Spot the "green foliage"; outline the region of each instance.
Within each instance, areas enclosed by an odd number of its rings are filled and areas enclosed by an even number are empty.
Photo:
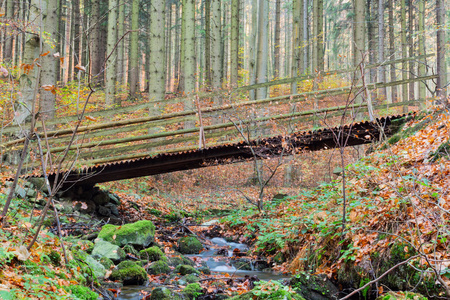
[[[203,294],[202,290],[203,290],[199,283],[190,283],[192,284],[188,284],[184,289],[182,293],[189,299],[191,299],[195,300],[196,299]]]
[[[52,249],[48,256],[51,262],[54,266],[59,266],[61,262],[61,256],[57,251],[53,250]]]
[[[303,299],[298,295],[288,286],[284,286],[281,282],[277,281],[270,281],[266,282],[264,281],[260,281],[255,283],[255,287],[252,291],[248,292],[253,295],[253,299],[263,300],[262,299],[280,300],[287,299],[285,300],[299,299]]]
[[[87,287],[79,285],[73,285],[68,287],[67,286],[67,290],[71,292],[75,297],[75,299],[80,300],[97,300],[99,297],[99,295],[92,291]]]
[[[161,260],[151,263],[147,270],[147,271],[149,274],[158,275],[163,273],[167,274],[171,272],[171,270],[167,263],[164,261]]]
[[[141,259],[146,259],[149,261],[156,261],[161,259],[165,256],[161,249],[160,248],[156,246],[152,246],[152,247],[146,249],[139,252],[139,255]]]

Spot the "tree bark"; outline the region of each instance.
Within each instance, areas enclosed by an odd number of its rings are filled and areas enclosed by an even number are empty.
[[[124,33],[125,35],[125,3],[119,0],[118,7],[118,24],[117,39],[121,41],[117,44],[117,77],[116,81],[120,86],[124,84],[124,62],[125,58],[124,54],[125,42]]]
[[[230,84],[232,88],[237,87],[238,81],[239,52],[239,24],[240,20],[239,15],[239,0],[232,0],[231,5],[231,28],[230,51],[230,55],[231,53],[230,62],[231,67],[230,72]]]
[[[185,75],[186,45],[186,11],[187,1],[189,0],[182,0],[182,7],[181,28],[181,33],[180,54],[180,68],[178,78],[179,78],[178,87],[178,93],[181,93],[186,92],[185,87]]]
[[[100,0],[92,0],[91,11],[90,46],[90,64],[91,68],[90,72],[91,76],[91,81],[94,86],[100,85],[102,81],[102,68],[103,64],[101,50],[102,50],[101,43],[101,29],[100,22],[101,24],[100,15]]]
[[[206,86],[208,87],[210,86],[212,82],[211,69],[211,1],[206,1],[205,4],[205,64],[206,68],[205,69],[206,73],[205,76]]]
[[[418,55],[426,55],[425,44],[425,0],[419,0],[418,7],[418,13],[419,17],[418,22],[418,31],[419,51]],[[421,57],[418,67],[418,76],[426,76],[426,59]],[[425,82],[419,82],[419,99],[424,100],[426,97],[426,86]]]
[[[182,9],[185,10],[185,18],[186,28],[184,44],[185,46],[185,56],[184,67],[185,81],[184,90],[187,94],[191,94],[195,92],[196,82],[196,75],[195,52],[195,0],[186,0],[186,6]]]
[[[158,100],[164,100],[165,94],[165,51],[165,27],[161,25],[165,23],[166,6],[165,4],[165,0],[152,0],[150,12],[150,39],[149,43],[150,47],[149,68],[149,101]],[[151,113],[155,113],[155,111],[150,107]]]
[[[355,71],[356,76],[355,81],[354,79],[355,84],[361,84],[360,80],[361,76],[359,69],[360,64],[363,63],[364,54],[365,48],[365,0],[354,0],[354,21],[353,25],[354,47],[354,65],[357,69]],[[357,104],[363,104],[363,98],[361,93],[356,97],[355,102]],[[362,114],[357,113],[356,118],[358,121],[362,119]]]
[[[301,25],[303,21],[301,11],[302,13],[303,0],[295,0],[293,10],[293,21],[292,56],[291,77],[297,77],[299,74],[299,69],[300,61],[302,54],[300,50],[301,46],[302,36]],[[297,81],[294,81],[291,85],[291,89],[290,94],[297,94]]]
[[[389,16],[388,14],[389,21],[388,19],[389,27],[389,60],[395,60],[396,52],[395,45],[394,22],[394,7],[393,0],[388,0],[388,8]],[[397,102],[398,98],[397,86],[392,86],[391,89],[391,101],[393,102]],[[395,64],[391,64],[390,67],[390,79],[391,81],[395,81],[397,80]]]
[[[408,43],[409,53],[409,57],[413,57],[415,54],[415,48],[414,37],[415,33],[414,26],[414,9],[412,0],[409,0],[408,11],[409,20],[408,25],[409,26],[408,33],[409,31],[408,38],[409,38]],[[409,60],[409,77],[410,79],[415,78],[415,65],[413,60]],[[415,98],[415,82],[410,82],[409,85],[409,100],[414,100]]]
[[[13,43],[13,38],[12,31],[10,27],[11,26],[6,26],[6,29],[4,33],[5,35],[5,41],[3,53],[3,62],[7,64],[7,65],[12,63]],[[6,11],[6,16],[7,20],[10,20],[9,24],[13,20],[14,10],[14,1],[12,0],[7,0],[6,3],[7,6]]]
[[[275,22],[274,43],[274,78],[276,79],[280,78],[281,55],[281,0],[276,0]]]
[[[137,31],[139,27],[139,0],[133,0],[132,4],[131,21],[131,31],[130,44],[129,63],[128,67],[130,90],[130,98],[135,99],[138,95],[139,90],[138,73],[138,33]]]
[[[269,5],[268,0],[259,0],[259,5],[258,38],[256,68],[257,77],[256,82],[261,83],[267,82],[267,71],[268,59],[267,55],[268,51],[268,11]],[[267,98],[267,87],[263,87],[256,90],[256,99],[262,99]]]
[[[385,44],[385,29],[384,18],[385,4],[385,0],[378,0],[378,61],[380,64],[384,62],[385,58],[385,50],[384,52]],[[386,80],[386,70],[384,65],[379,67],[379,81],[384,83]],[[386,88],[380,88],[380,96],[385,100],[387,93]]]
[[[250,40],[249,59],[250,61],[249,66],[250,80],[249,84],[251,85],[256,83],[256,60],[257,48],[258,16],[258,0],[252,0],[252,9],[251,7],[252,15],[251,27]],[[249,96],[250,100],[255,100],[256,98],[255,90],[250,90]]]
[[[109,106],[116,102],[116,100],[115,93],[116,82],[117,52],[116,46],[117,40],[117,24],[118,0],[109,0],[109,5],[108,22],[107,45],[107,49],[106,53],[107,57],[106,66],[105,91],[105,102],[106,106]]]
[[[314,0],[313,5],[313,41],[314,39],[313,46],[313,67],[315,72],[319,75],[319,79],[324,70],[324,48],[323,15],[323,0]]]
[[[405,0],[401,0],[401,37],[402,59],[406,59],[408,54],[407,53],[407,46],[408,48],[407,40],[407,36],[406,13],[406,2]],[[403,61],[402,64],[402,80],[406,80],[408,77],[408,66],[407,61]],[[402,101],[407,101],[408,97],[408,85],[403,83],[402,88]],[[404,107],[403,112],[407,112],[407,107]]]
[[[438,74],[436,90],[439,98],[448,105],[448,100],[444,98],[447,96],[447,87],[446,89],[447,81],[447,77],[446,54],[446,30],[445,23],[446,25],[445,16],[446,11],[445,6],[445,0],[436,0],[436,18],[438,31],[437,32],[437,74]]]
[[[222,23],[221,20],[221,0],[212,0],[211,3],[212,16],[211,25],[211,61],[212,77],[211,82],[213,89],[218,89],[222,88],[222,60],[221,53],[222,49],[221,30]]]

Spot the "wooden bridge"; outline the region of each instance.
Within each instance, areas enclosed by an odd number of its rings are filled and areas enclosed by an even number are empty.
[[[347,86],[330,86],[337,83],[348,82],[348,70],[335,70],[324,73],[316,91],[310,91],[315,77],[311,75],[243,87],[232,91],[219,91],[166,100],[157,100],[141,104],[106,110],[92,111],[72,116],[59,118],[37,125],[30,144],[30,161],[25,165],[24,174],[42,175],[42,161],[46,172],[51,178],[65,178],[67,184],[91,184],[235,162],[257,157],[262,158],[278,155],[287,155],[304,150],[312,151],[336,147],[369,143],[379,140],[380,136],[390,134],[392,121],[398,119],[399,115],[415,109],[424,99],[388,103],[378,92],[380,88],[399,86],[416,82],[432,84],[437,75],[417,77],[412,76],[408,79],[394,82]],[[270,93],[279,92],[297,81],[299,93],[248,101],[247,91],[257,88],[271,88]],[[3,129],[2,154],[23,148],[25,138],[11,138],[11,134],[18,131],[19,127],[11,126]],[[378,119],[374,120],[368,113],[368,102],[356,103],[355,98],[361,95],[372,99],[374,114]],[[384,64],[397,64],[405,60],[396,60]],[[427,56],[418,56],[410,59],[420,60]],[[153,114],[143,118],[150,110]]]

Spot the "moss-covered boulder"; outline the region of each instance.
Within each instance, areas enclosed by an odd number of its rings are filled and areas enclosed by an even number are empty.
[[[112,272],[109,278],[113,280],[118,280],[122,281],[124,285],[142,285],[147,282],[148,277],[145,269],[130,261],[122,261],[117,267],[117,269]]]
[[[163,274],[167,274],[171,272],[171,270],[167,263],[165,261],[159,260],[157,261],[152,263],[148,266],[147,270],[148,274],[156,275]]]
[[[179,273],[183,276],[184,275],[191,274],[196,273],[194,274],[199,274],[200,272],[198,271],[193,267],[189,265],[178,265],[175,270],[175,272]]]
[[[126,224],[121,226],[117,226],[109,224],[105,225],[102,229],[98,236],[99,238],[117,245],[121,247],[125,246],[126,244],[130,244],[141,249],[149,246],[154,240],[155,230],[155,225],[150,221],[146,220],[142,220],[134,223]]]
[[[174,266],[174,267],[181,264],[194,266],[195,264],[192,260],[186,257],[179,253],[175,253],[175,255],[169,258],[168,262],[170,266]]]
[[[110,259],[106,257],[102,257],[99,261],[99,263],[103,265],[106,270],[107,270],[111,269],[114,265],[113,261]]]
[[[324,275],[313,275],[305,273],[300,273],[291,278],[291,285],[299,294],[308,299],[315,300],[320,300],[333,299],[338,297],[339,291],[337,287]]]
[[[130,244],[128,244],[121,248],[123,249],[126,254],[129,254],[135,257],[139,257],[139,252]]]
[[[377,298],[377,300],[427,300],[428,298],[424,296],[417,293],[407,292],[389,292]]]
[[[182,277],[182,279],[188,283],[194,283],[199,281],[200,279],[198,275],[194,273],[190,274],[189,274]]]
[[[199,283],[192,283],[190,284],[189,284],[183,289],[182,294],[188,299],[196,299],[201,295],[203,294],[203,289],[200,285]]]
[[[150,297],[150,300],[181,300],[182,298],[178,295],[176,294],[172,291],[165,287],[155,287],[157,288],[153,289]]]
[[[72,253],[74,257],[77,261],[81,261],[84,263],[83,264],[79,266],[83,269],[83,272],[98,279],[103,279],[106,273],[106,271],[105,267],[91,256],[84,251],[82,250],[72,250]]]
[[[156,246],[152,246],[152,247],[142,250],[139,253],[139,257],[142,259],[150,261],[156,261],[160,260],[165,256],[161,249],[160,248]]]
[[[124,259],[126,256],[125,252],[118,246],[99,238],[97,239],[96,239],[94,248],[92,252],[92,256],[95,258],[100,259],[104,257],[108,258],[115,262],[118,262]]]
[[[179,246],[178,247],[178,251],[183,254],[198,254],[203,248],[203,246],[199,240],[194,236],[188,236],[181,238],[178,242]]]

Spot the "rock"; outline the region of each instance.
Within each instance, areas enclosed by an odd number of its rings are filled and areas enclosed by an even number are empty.
[[[102,216],[108,217],[111,216],[111,210],[108,208],[104,206],[99,206],[98,209],[98,213]]]
[[[333,174],[337,176],[341,176],[343,172],[343,169],[340,167],[335,167],[333,171]]]
[[[37,196],[37,194],[36,190],[32,188],[28,188],[26,193],[26,197],[28,198],[32,198]]]
[[[169,258],[169,262],[170,266],[175,266],[183,264],[186,265],[194,266],[195,264],[192,260],[186,257],[179,253],[176,253],[174,256]]]
[[[178,247],[178,251],[183,254],[198,254],[203,248],[203,246],[199,240],[194,236],[188,236],[181,238],[178,242],[179,246]]]
[[[79,210],[81,213],[88,214],[94,213],[96,210],[96,205],[93,201],[89,200],[84,203],[87,205],[81,205],[81,208]],[[86,208],[83,208],[84,207]]]
[[[38,178],[29,178],[28,181],[29,182],[38,190],[40,190],[48,194],[48,190],[46,185],[45,183],[45,179],[40,177],[36,177]]]
[[[203,294],[203,289],[200,285],[199,283],[192,283],[188,285],[187,285],[182,292],[183,295],[188,299],[195,299],[202,294]]]
[[[219,220],[215,219],[212,219],[212,220],[202,223],[201,226],[211,226],[219,223]]]
[[[183,276],[189,274],[199,274],[199,270],[198,272],[193,266],[187,265],[178,265],[175,270],[175,272],[179,273]]]
[[[172,291],[165,287],[155,287],[157,288],[153,289],[150,298],[150,300],[178,300],[182,299],[181,297],[176,294],[175,295]]]
[[[317,300],[338,299],[339,289],[330,281],[326,275],[312,275],[304,273],[300,273],[291,278],[291,286],[303,297],[309,300]]]
[[[197,270],[202,273],[206,275],[210,275],[211,273],[211,269],[210,271],[209,267],[205,266],[203,266],[197,269]]]
[[[154,240],[155,231],[155,227],[151,221],[146,220],[142,220],[137,222],[123,225],[119,227],[114,225],[108,224],[104,226],[99,234],[99,238],[110,242],[120,246],[124,246],[127,244],[131,244],[136,247],[142,247],[140,248],[148,247]]]
[[[129,245],[126,245],[122,248],[126,254],[130,254],[136,257],[136,258],[139,257],[139,252],[136,250],[135,249],[132,245],[128,244]]]
[[[119,197],[114,194],[110,193],[108,193],[109,198],[109,202],[112,204],[116,205],[117,206],[121,204],[120,201]]]
[[[99,259],[103,257],[106,257],[116,262],[120,261],[124,259],[126,255],[124,251],[118,246],[108,242],[98,237],[95,241],[95,245],[93,250],[92,252],[92,256]]]
[[[102,257],[99,261],[104,267],[107,270],[112,269],[110,268],[114,266],[114,265],[113,261],[110,259],[106,257]]]
[[[148,268],[147,271],[148,274],[157,275],[164,273],[167,274],[171,272],[171,270],[167,263],[161,260],[158,260],[158,261],[151,263]]]
[[[102,191],[101,191],[94,195],[94,197],[92,199],[93,202],[98,205],[104,205],[108,203],[109,203],[110,199],[109,195],[106,193]]]
[[[28,199],[28,202],[32,203],[30,204],[35,204],[43,206],[45,206],[46,202],[45,199],[42,198],[38,199],[35,197],[28,197],[30,198],[26,198]]]
[[[97,279],[102,279],[105,277],[106,271],[105,267],[99,262],[96,260],[90,255],[88,255],[84,261],[85,262],[87,263],[93,272]]]
[[[23,188],[19,186],[16,186],[15,193],[17,197],[24,199],[26,197],[27,193],[27,191]]]
[[[243,260],[238,260],[233,262],[232,265],[238,270],[252,270],[251,263],[249,261],[242,259]]]
[[[104,207],[108,208],[111,212],[112,215],[118,216],[120,215],[118,209],[116,205],[112,203],[107,203]]]
[[[110,278],[113,280],[118,280],[122,281],[124,285],[142,285],[146,283],[148,279],[145,269],[130,261],[123,261],[118,265],[116,270],[111,273]]]
[[[186,275],[182,278],[185,282],[190,283],[194,283],[199,281],[200,279],[198,275],[193,273],[191,274]]]
[[[165,255],[162,251],[161,249],[156,246],[155,246],[148,248],[139,252],[139,257],[142,259],[146,259],[149,261],[156,261],[161,259],[166,256]]]
[[[393,292],[391,291],[377,298],[377,300],[427,300],[428,298],[422,295],[417,293],[407,292]]]
[[[272,197],[272,202],[277,203],[279,203],[285,200],[286,200],[287,197],[290,197],[286,194],[280,193],[276,194]]]

